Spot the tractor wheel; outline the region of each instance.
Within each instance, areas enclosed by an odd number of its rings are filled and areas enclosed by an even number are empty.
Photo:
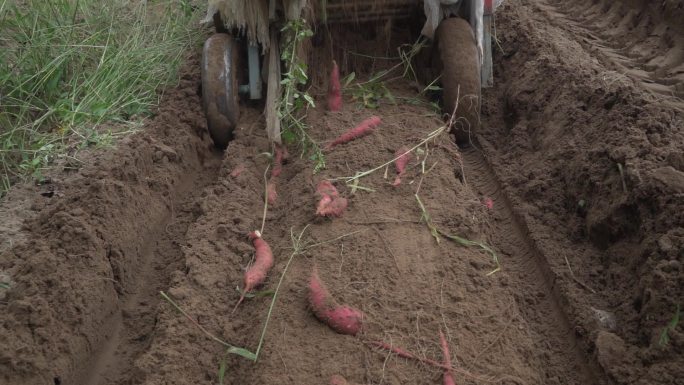
[[[230,35],[222,33],[217,33],[208,38],[205,42],[203,50],[201,71],[203,108],[206,116],[209,133],[216,147],[225,149],[233,136],[233,131],[238,122],[239,116],[238,79],[237,75],[238,65],[238,45]]]
[[[475,37],[471,25],[464,19],[455,17],[443,20],[438,27],[435,35],[436,49],[433,63],[442,74],[441,81],[443,89],[443,112],[451,114],[458,103],[455,123],[452,131],[455,135],[458,144],[468,144],[479,126],[481,90],[481,82],[479,56]]]

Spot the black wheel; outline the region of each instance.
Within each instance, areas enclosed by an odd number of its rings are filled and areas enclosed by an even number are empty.
[[[473,134],[479,126],[479,119],[481,92],[481,83],[479,57],[475,36],[469,23],[464,19],[455,17],[443,20],[438,27],[435,35],[436,49],[434,53],[436,63],[433,63],[442,74],[441,80],[443,91],[443,112],[451,114],[458,101],[458,107],[456,111],[456,120],[453,130],[458,144],[466,144],[470,142]]]
[[[208,38],[204,45],[202,59],[202,91],[203,105],[210,135],[217,147],[226,148],[233,135],[233,131],[238,122],[239,114],[238,81],[237,73],[238,67],[238,45],[229,34],[217,33]]]

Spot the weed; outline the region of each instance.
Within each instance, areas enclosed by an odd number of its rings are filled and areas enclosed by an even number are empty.
[[[622,184],[623,192],[628,192],[626,182],[625,180],[624,169],[623,165],[621,163],[617,163],[617,167],[619,172]]]
[[[224,341],[211,333],[203,327],[191,316],[186,312],[177,304],[164,292],[160,290],[160,296],[168,302],[178,311],[184,316],[196,327],[208,337],[218,343],[226,347],[227,348],[226,352],[229,354],[235,354],[247,359],[254,361],[257,359],[257,355],[253,353],[246,349],[234,346],[229,343]]]
[[[387,88],[384,82],[379,80],[387,73],[383,71],[371,77],[368,81],[361,83],[356,83],[351,91],[352,99],[361,103],[366,108],[375,109],[379,107],[379,102],[383,99],[387,99],[391,104],[396,104],[396,100],[392,94]]]
[[[308,81],[307,68],[306,64],[301,62],[296,51],[304,39],[310,37],[314,34],[308,27],[304,19],[289,21],[281,30],[284,37],[281,53],[281,60],[286,63],[287,72],[283,74],[283,79],[281,80],[282,94],[278,102],[277,112],[283,128],[281,134],[284,141],[289,142],[298,141],[303,155],[310,153],[310,159],[315,162],[314,173],[325,168],[325,159],[318,143],[308,134],[305,121],[307,107],[316,107],[313,98],[305,91],[300,91],[300,87],[304,86]]]
[[[219,381],[219,385],[223,385],[224,383],[225,374],[227,366],[227,363],[228,353],[226,353],[220,363],[219,368],[217,375]]]
[[[413,44],[404,44],[398,48],[399,57],[395,58],[374,57],[366,56],[377,59],[393,60],[398,59],[401,61],[388,69],[380,71],[374,74],[366,81],[353,84],[351,91],[352,99],[361,103],[364,107],[373,109],[378,108],[380,100],[387,99],[391,104],[396,104],[396,99],[386,86],[383,80],[386,76],[398,69],[403,68],[403,73],[398,77],[408,78],[414,80],[418,79],[411,63],[412,60],[427,43],[424,39],[420,38]],[[343,79],[344,88],[346,89],[352,82],[356,76],[353,71]],[[437,89],[433,82],[427,87],[431,90]]]
[[[465,238],[447,233],[439,229],[434,225],[426,208],[418,195],[415,193],[415,197],[421,210],[421,221],[424,221],[429,229],[431,234],[435,239],[437,243],[440,243],[440,235],[461,245],[467,247],[477,247],[490,255],[495,263],[496,268],[488,273],[486,274],[489,276],[501,270],[501,266],[496,252],[489,246],[482,242],[472,241]]]
[[[3,32],[0,42],[0,121],[0,197],[14,183],[31,176],[40,179],[42,172],[74,142],[79,147],[108,144],[117,136],[127,131],[159,102],[158,90],[175,81],[182,57],[187,48],[200,42],[201,32],[193,23],[196,19],[186,0],[172,0],[156,3],[125,1],[65,0],[45,1],[31,0],[16,2],[0,0],[0,28]],[[118,131],[108,131],[101,127],[106,123],[114,123]]]
[[[670,338],[669,333],[673,332],[677,327],[679,323],[682,313],[679,306],[677,304],[675,313],[670,321],[661,333],[659,340],[659,345],[662,347],[666,346],[669,342]]]

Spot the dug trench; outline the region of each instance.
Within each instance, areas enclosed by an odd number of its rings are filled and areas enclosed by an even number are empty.
[[[166,93],[163,105],[146,125],[144,131],[120,142],[115,150],[90,153],[77,164],[64,165],[64,171],[54,171],[48,186],[17,186],[3,202],[3,213],[17,212],[17,207],[23,210],[24,224],[20,230],[15,225],[5,232],[5,239],[0,268],[10,287],[2,296],[3,318],[1,372],[2,384],[96,384],[129,383],[137,377],[130,364],[150,343],[154,331],[158,291],[167,287],[172,273],[183,269],[182,240],[189,225],[201,213],[197,201],[202,187],[214,182],[220,165],[220,152],[215,150],[204,133],[206,128],[198,94],[197,60],[189,60],[178,87]]]
[[[681,160],[681,117],[668,105],[660,104],[636,81],[605,82],[606,67],[572,39],[573,33],[548,23],[548,10],[529,1],[509,0],[499,12],[495,87],[484,92],[483,120],[473,148],[459,150],[445,133],[417,150],[401,185],[393,188],[394,165],[361,178],[356,187],[335,179],[371,169],[392,159],[398,147],[415,145],[445,122],[403,79],[388,85],[399,104],[383,102],[377,110],[364,109],[346,95],[342,112],[326,112],[324,90],[315,93],[317,105],[307,116],[311,136],[323,144],[373,114],[383,119],[374,133],[326,153],[326,168],[314,175],[312,162],[289,145],[290,156],[276,182],[278,198],[267,210],[262,234],[272,247],[276,261],[264,288],[273,290],[294,255],[279,290],[257,363],[229,354],[156,294],[162,289],[204,329],[232,344],[256,351],[272,297],[247,298],[233,313],[244,271],[255,253],[246,233],[262,226],[269,146],[260,111],[245,106],[234,138],[224,155],[211,150],[198,95],[198,62],[191,59],[179,87],[166,94],[162,107],[143,133],[133,136],[77,172],[54,178],[54,196],[45,198],[31,185],[15,191],[36,196],[20,236],[0,256],[0,267],[11,288],[1,292],[0,380],[13,384],[158,384],[219,383],[219,367],[224,366],[223,384],[325,384],[336,373],[353,383],[440,384],[442,370],[368,347],[362,340],[383,340],[428,358],[441,358],[438,333],[444,330],[452,351],[458,384],[676,384],[681,377],[682,333],[676,327],[669,333],[669,344],[660,347],[657,341],[682,295],[681,242]],[[365,312],[362,337],[340,336],[314,318],[307,304],[307,281],[314,263],[336,299]],[[342,218],[327,219],[315,217],[315,185],[329,177],[351,204]],[[427,226],[415,195],[419,196],[438,230],[492,246],[501,265],[479,247],[464,247],[441,235],[438,242]],[[294,239],[301,234],[306,243],[293,255]],[[622,164],[623,180],[615,164]],[[569,86],[559,90],[559,79]]]
[[[199,378],[217,382],[220,362],[225,359],[224,384],[266,383],[325,384],[336,373],[355,383],[430,384],[441,381],[442,371],[366,347],[363,340],[380,340],[401,346],[424,357],[439,358],[439,329],[446,331],[457,361],[460,383],[597,383],[593,367],[574,350],[573,336],[552,296],[546,296],[543,273],[529,257],[524,236],[506,216],[511,213],[502,199],[491,212],[466,181],[469,167],[463,168],[460,153],[446,133],[420,149],[401,185],[393,188],[394,170],[391,166],[385,179],[384,168],[360,180],[355,193],[352,186],[336,181],[337,189],[352,202],[342,218],[325,219],[314,216],[316,204],[315,187],[320,180],[349,176],[387,162],[401,146],[414,144],[444,124],[426,105],[384,105],[372,112],[349,102],[340,113],[330,113],[320,106],[307,114],[312,136],[325,143],[373,113],[383,120],[377,132],[326,153],[326,168],[314,176],[311,161],[292,152],[277,182],[278,201],[268,209],[262,237],[272,246],[276,261],[266,286],[273,291],[293,252],[294,241],[301,233],[310,246],[294,256],[280,287],[257,363],[229,354],[167,305],[159,309],[158,334],[150,348],[136,363],[147,384],[184,383]],[[265,186],[264,173],[270,162],[263,154],[270,150],[261,119],[253,126],[241,126],[224,157],[218,184],[210,188],[203,203],[204,213],[190,228],[186,237],[185,260],[188,273],[175,275],[168,295],[205,328],[234,345],[256,350],[269,309],[270,298],[250,298],[231,313],[238,299],[244,271],[254,251],[245,234],[261,227]],[[307,283],[314,264],[336,299],[364,311],[365,330],[360,338],[337,334],[316,319],[307,305]],[[438,242],[421,220],[421,210],[414,193],[419,196],[436,226],[446,233],[487,243],[490,235],[499,230],[507,232],[508,238],[494,240],[502,258],[503,270],[498,272],[492,257],[478,248],[465,248],[442,236]],[[415,95],[410,86],[392,87],[394,97],[411,99]],[[230,173],[244,169],[234,178]]]
[[[596,361],[610,380],[620,384],[673,384],[681,382],[684,356],[681,327],[675,326],[684,296],[683,246],[684,136],[681,95],[677,93],[683,62],[681,46],[681,17],[684,5],[682,1],[648,2],[642,1],[561,3],[553,1],[507,1],[497,16],[496,86],[483,94],[483,125],[477,144],[535,247],[539,249],[550,272],[545,276],[558,294],[585,356]],[[610,55],[620,50],[622,56]]]

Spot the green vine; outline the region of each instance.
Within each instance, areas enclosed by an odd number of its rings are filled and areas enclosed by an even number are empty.
[[[304,19],[289,21],[281,30],[283,38],[281,49],[281,60],[286,64],[286,71],[281,80],[282,93],[277,108],[278,117],[281,121],[282,137],[285,142],[297,142],[302,150],[302,156],[310,153],[310,159],[315,162],[314,173],[325,168],[325,160],[321,149],[317,142],[313,140],[307,131],[307,126],[305,122],[306,110],[310,107],[316,107],[313,98],[305,91],[300,91],[300,87],[305,86],[308,81],[307,68],[306,64],[301,61],[297,54],[297,49],[303,40],[314,35]]]

